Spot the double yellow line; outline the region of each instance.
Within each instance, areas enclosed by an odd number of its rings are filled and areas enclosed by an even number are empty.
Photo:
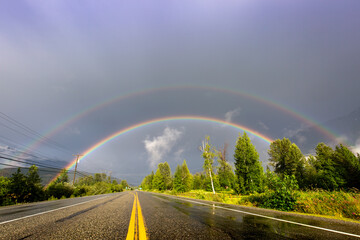
[[[144,220],[142,213],[140,204],[137,193],[134,194],[134,199],[131,217],[129,225],[129,227],[126,240],[147,240],[146,231]]]

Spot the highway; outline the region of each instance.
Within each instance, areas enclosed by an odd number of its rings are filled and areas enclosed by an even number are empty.
[[[222,204],[205,201],[137,191],[118,193],[35,203],[4,207],[0,207],[0,239],[151,239],[360,239],[360,224],[351,222],[315,217],[298,215],[269,210]]]

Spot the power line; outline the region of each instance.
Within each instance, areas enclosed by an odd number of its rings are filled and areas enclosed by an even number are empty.
[[[68,148],[61,144],[45,136],[34,130],[22,123],[18,121],[13,118],[2,112],[0,112],[0,117],[6,120],[23,129],[29,132],[30,133],[35,135],[41,138],[42,139],[46,140],[59,147],[64,149],[68,151]]]
[[[38,171],[41,172],[56,173],[56,174],[60,172],[54,170],[41,168],[38,168]],[[0,163],[0,165],[11,167],[19,168],[18,167],[20,166],[10,164],[2,163]],[[30,169],[27,167],[20,167],[24,169]],[[69,171],[69,173],[72,173],[72,171]],[[81,175],[78,173],[77,173],[77,174]],[[87,174],[86,176],[88,176]]]
[[[27,147],[27,146],[12,140],[6,137],[2,136],[0,136],[0,138],[1,138],[10,145],[12,145],[16,147],[15,151],[25,154],[30,156],[37,157],[41,156],[42,157],[46,159],[51,159],[51,157],[37,151],[33,150],[31,152],[36,154],[34,154],[30,154],[30,153],[25,151],[19,150],[18,146],[24,147],[25,150]],[[38,156],[34,155],[37,154]]]
[[[12,124],[28,133],[28,134],[25,133],[17,130],[3,123],[0,123],[0,125],[1,125],[17,133],[27,137],[35,140],[38,141],[39,139],[49,146],[51,146],[57,148],[57,150],[68,153],[71,153],[71,151],[67,149],[67,148],[56,142],[42,135],[34,130],[19,122],[5,114],[1,112],[0,113],[0,118],[4,119]],[[29,134],[36,136],[37,137],[30,136]]]
[[[16,162],[30,165],[34,165],[38,166],[52,169],[57,170],[58,173],[60,171],[63,170],[63,168],[59,168],[45,165],[40,163],[40,164],[36,162],[27,160],[28,161],[24,161],[16,159],[3,156],[0,156],[1,159],[5,159],[7,160]],[[89,176],[88,175],[83,173],[79,171],[78,170],[79,175],[85,176]]]

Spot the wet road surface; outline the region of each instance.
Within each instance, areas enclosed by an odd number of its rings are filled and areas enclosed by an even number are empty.
[[[130,236],[139,239],[165,239],[360,239],[360,224],[336,220],[304,216],[268,210],[221,204],[212,202],[192,199],[181,198],[160,194],[134,191],[129,192],[70,199],[5,207],[0,208],[0,239],[125,239]]]

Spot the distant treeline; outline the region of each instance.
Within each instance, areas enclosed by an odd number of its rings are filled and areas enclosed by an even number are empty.
[[[74,185],[69,183],[68,171],[64,169],[62,170],[61,175],[46,188],[41,183],[41,179],[38,172],[38,168],[35,165],[31,166],[26,174],[22,173],[20,168],[10,177],[0,177],[0,206],[10,205],[19,203],[39,201],[50,199],[56,199],[92,195],[117,192],[121,192],[126,188],[130,188],[126,180],[122,180],[120,184],[115,180],[111,180],[111,178],[104,173],[95,173],[94,176],[90,175],[79,178]]]
[[[237,141],[233,155],[235,170],[229,163],[227,159],[227,145],[218,150],[209,143],[209,137],[207,137],[201,154],[204,160],[203,171],[191,174],[184,159],[183,165],[178,165],[173,176],[168,162],[160,163],[155,173],[153,172],[143,179],[141,186],[144,190],[171,190],[177,192],[184,192],[202,189],[208,191],[232,191],[238,194],[250,194],[263,193],[264,206],[285,210],[297,200],[293,190],[308,190],[313,189],[355,191],[360,188],[360,156],[353,153],[344,144],[339,144],[334,149],[320,142],[315,149],[316,155],[305,157],[296,145],[286,138],[278,139],[271,143],[268,151],[269,163],[273,170],[272,172],[269,167],[264,172],[256,149],[245,132]],[[218,163],[216,167],[214,163],[215,159]],[[276,207],[279,203],[283,207]],[[283,206],[284,202],[290,203]]]

